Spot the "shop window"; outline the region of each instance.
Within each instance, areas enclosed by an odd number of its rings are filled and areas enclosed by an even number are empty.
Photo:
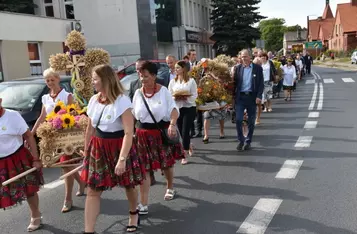
[[[73,0],[64,0],[65,14],[67,19],[75,19],[74,8],[73,4]]]
[[[44,5],[45,15],[48,17],[54,17],[54,9],[52,0],[44,0]]]
[[[31,75],[34,76],[41,75],[42,73],[42,66],[40,52],[40,44],[36,42],[29,42],[28,45],[29,60],[30,62]]]

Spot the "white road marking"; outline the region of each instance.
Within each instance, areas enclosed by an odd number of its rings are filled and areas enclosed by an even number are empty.
[[[305,84],[311,84],[315,83],[315,82],[314,78],[313,80],[306,80]]]
[[[297,141],[294,147],[297,148],[306,148],[310,147],[313,137],[311,136],[300,136]]]
[[[248,216],[242,224],[236,233],[247,234],[263,234],[266,230],[269,224],[280,206],[283,200],[279,199],[261,198],[254,207]]]
[[[306,121],[304,128],[305,129],[312,129],[316,128],[318,122],[316,121]]]
[[[324,96],[324,92],[323,85],[321,82],[319,85],[320,90],[319,88],[319,100],[317,106],[317,110],[322,110],[323,106]]]
[[[310,105],[309,106],[309,110],[313,110],[314,108],[317,96],[318,89],[318,85],[319,84],[315,83],[314,90]]]
[[[308,118],[319,118],[319,112],[310,112]]]
[[[324,83],[326,84],[331,83],[335,83],[333,79],[323,79]]]
[[[356,82],[351,78],[342,78],[343,81],[347,83],[351,83]]]
[[[295,179],[296,176],[299,171],[300,168],[303,163],[303,160],[286,160],[285,162],[278,173],[277,174],[275,178],[280,179]]]
[[[44,185],[44,188],[47,189],[53,189],[62,185],[63,183],[64,185],[64,180],[57,180],[55,181],[54,181],[50,183]]]

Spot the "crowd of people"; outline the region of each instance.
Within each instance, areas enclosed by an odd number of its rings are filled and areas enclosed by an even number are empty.
[[[135,232],[140,224],[140,215],[147,215],[149,211],[149,200],[150,186],[155,183],[154,171],[160,170],[167,180],[163,199],[169,201],[176,197],[174,186],[174,166],[177,160],[183,165],[189,164],[189,157],[194,155],[194,148],[190,138],[202,138],[203,143],[209,144],[210,119],[218,119],[220,126],[219,140],[225,138],[224,124],[229,111],[234,112],[232,121],[236,123],[238,144],[237,151],[250,150],[255,126],[260,123],[261,112],[273,112],[272,98],[280,96],[279,84],[284,88],[286,101],[291,101],[291,93],[296,85],[296,81],[302,78],[304,68],[309,75],[312,61],[311,56],[303,59],[300,55],[280,59],[281,67],[276,68],[273,61],[278,59],[269,52],[260,51],[253,55],[247,50],[243,50],[233,59],[236,63],[231,70],[234,85],[232,105],[213,110],[203,111],[197,109],[196,100],[198,96],[196,80],[189,76],[190,69],[198,63],[195,50],[190,50],[183,60],[177,61],[173,55],[167,56],[166,61],[169,68],[169,72],[159,75],[157,64],[141,59],[137,60],[136,69],[140,78],[131,84],[128,97],[124,95],[124,89],[110,65],[101,65],[94,68],[92,74],[92,83],[97,93],[90,99],[86,114],[89,120],[85,135],[83,168],[81,173],[75,173],[65,179],[65,199],[62,212],[69,212],[72,208],[72,192],[74,181],[78,181],[79,189],[76,195],[81,197],[86,192],[86,199],[84,215],[85,223],[85,233],[94,233],[96,221],[100,211],[101,193],[117,186],[124,187],[129,205],[129,217],[127,232]],[[27,230],[34,231],[42,227],[42,215],[39,209],[39,198],[37,193],[44,182],[41,170],[41,163],[35,140],[36,130],[46,119],[46,115],[51,112],[58,100],[70,105],[75,101],[72,95],[60,87],[60,74],[48,68],[44,73],[44,78],[50,91],[42,99],[43,106],[41,115],[31,131],[18,112],[3,108],[0,101],[0,182],[10,179],[35,166],[38,170],[6,186],[0,186],[0,208],[11,207],[27,199],[31,212],[31,220]],[[281,69],[283,77],[279,80],[277,69]],[[66,155],[60,159],[66,161],[71,155]],[[176,95],[177,92],[185,92],[185,95]],[[64,173],[74,169],[66,168]]]

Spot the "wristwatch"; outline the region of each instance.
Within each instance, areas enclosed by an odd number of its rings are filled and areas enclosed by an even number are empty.
[[[119,159],[119,161],[125,161],[126,159],[126,157],[120,156]]]

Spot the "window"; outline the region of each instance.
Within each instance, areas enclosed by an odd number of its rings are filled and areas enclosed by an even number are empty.
[[[48,17],[54,17],[54,9],[52,0],[44,0],[44,7],[45,15]]]
[[[67,19],[75,19],[74,11],[73,0],[64,0],[65,14]]]
[[[31,75],[41,75],[42,73],[42,68],[40,52],[40,47],[39,43],[35,42],[29,42],[28,45],[29,58],[30,62]]]

